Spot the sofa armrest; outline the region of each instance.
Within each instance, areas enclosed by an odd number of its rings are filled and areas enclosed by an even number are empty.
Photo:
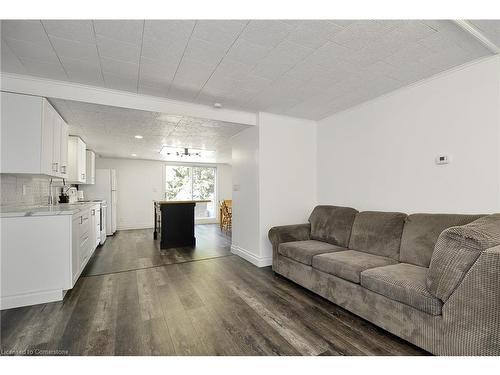
[[[454,340],[458,350],[472,354],[491,355],[500,355],[500,244],[482,252],[478,259],[469,270],[464,278],[443,306],[443,318],[449,327],[448,334],[454,336]]]
[[[272,227],[268,233],[268,237],[272,245],[273,249],[273,264],[275,263],[278,252],[278,248],[280,243],[296,241],[309,240],[310,236],[311,226],[309,222],[305,224],[300,224],[281,226]]]

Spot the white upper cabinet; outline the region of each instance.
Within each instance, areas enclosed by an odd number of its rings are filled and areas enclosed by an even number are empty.
[[[86,184],[86,145],[79,136],[68,136],[68,180],[70,183],[81,184]]]
[[[61,147],[60,160],[60,173],[62,178],[68,178],[68,139],[69,131],[68,126],[63,119],[59,117],[61,124],[61,136],[60,143]]]
[[[2,92],[1,97],[2,106],[1,111],[1,173],[47,175],[53,177],[64,178],[65,174],[60,168],[68,163],[63,158],[67,157],[67,136],[68,130],[67,125],[51,105],[45,98],[35,96]]]
[[[95,184],[95,152],[87,149],[86,152],[86,184]]]

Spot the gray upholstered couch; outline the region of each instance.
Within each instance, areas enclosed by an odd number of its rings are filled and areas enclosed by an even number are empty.
[[[317,206],[310,215],[309,223],[275,227],[268,232],[273,248],[273,271],[291,280],[396,335],[434,354],[443,355],[500,355],[500,214],[486,215],[412,214],[385,212],[359,212],[352,208],[329,206]]]

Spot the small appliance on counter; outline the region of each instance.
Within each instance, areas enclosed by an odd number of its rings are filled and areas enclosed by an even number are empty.
[[[84,201],[85,199],[84,195],[84,191],[82,190],[77,190],[77,195],[78,201]]]
[[[72,187],[67,190],[68,197],[68,201],[70,204],[78,202],[77,190],[76,187]]]

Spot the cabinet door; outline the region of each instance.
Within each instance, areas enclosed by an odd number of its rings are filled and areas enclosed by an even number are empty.
[[[61,174],[61,144],[62,124],[62,120],[55,110],[51,108],[53,115],[53,157],[52,157],[55,170],[55,176],[60,178]]]
[[[96,237],[97,236],[96,229],[96,224],[97,212],[95,208],[91,208],[91,217],[90,222],[91,220],[89,232],[90,242],[90,246],[89,257],[90,257],[95,249]]]
[[[86,150],[86,184],[95,184],[95,154],[94,152],[90,150]]]
[[[47,100],[43,98],[42,130],[41,145],[41,154],[40,158],[41,162],[41,173],[51,176],[56,176],[56,166],[53,158],[54,138],[54,111]]]
[[[80,274],[80,262],[79,253],[80,233],[79,235],[80,217],[78,216],[73,218],[72,225],[72,238],[71,261],[72,277],[72,281],[73,287],[76,282]]]
[[[1,91],[1,98],[0,141],[0,160],[1,164],[0,173],[22,174],[41,174],[46,173],[41,171],[41,149],[42,129],[43,99],[39,97],[11,93]],[[52,165],[48,164],[48,170],[50,171]]]
[[[61,122],[61,138],[60,143],[61,147],[60,166],[61,177],[66,178],[68,178],[68,126],[64,121],[62,118],[60,118]]]
[[[86,146],[84,142],[80,139],[78,139],[78,162],[79,180],[82,184],[86,182]]]

